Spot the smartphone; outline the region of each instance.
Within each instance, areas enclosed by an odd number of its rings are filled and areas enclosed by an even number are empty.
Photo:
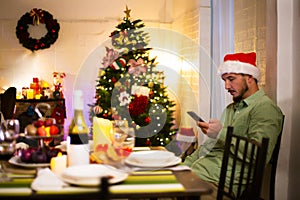
[[[194,112],[192,111],[188,111],[187,113],[195,120],[197,121],[204,122],[204,120]]]

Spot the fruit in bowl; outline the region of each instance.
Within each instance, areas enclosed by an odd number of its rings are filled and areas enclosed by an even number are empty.
[[[33,152],[34,152],[38,149],[31,147],[30,147],[26,149],[21,149],[21,155],[20,157],[22,162],[29,163],[33,162],[32,161],[32,156]]]
[[[29,148],[21,150],[21,154],[20,158],[22,162],[27,163],[50,163],[50,161],[52,157],[56,157],[61,150],[59,149],[46,147],[44,148],[37,148],[29,147]]]
[[[50,130],[49,131],[50,135],[56,135],[60,133],[60,129],[61,129],[59,125],[55,124],[54,124],[50,126]]]
[[[25,133],[26,131],[27,135],[32,136],[51,137],[50,136],[58,135],[61,133],[61,129],[60,125],[56,124],[56,122],[54,118],[41,118],[31,124],[27,125],[25,129]]]
[[[39,149],[39,150],[33,152],[31,156],[32,158],[32,162],[35,163],[47,163],[48,159],[47,158],[47,153],[44,151]]]

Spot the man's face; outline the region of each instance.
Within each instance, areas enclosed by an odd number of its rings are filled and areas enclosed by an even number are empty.
[[[247,81],[247,77],[248,78],[250,77],[246,75],[231,73],[227,73],[229,74],[223,74],[222,77],[225,83],[225,89],[232,95],[233,99],[233,101],[237,102],[249,96],[248,92],[249,88]]]

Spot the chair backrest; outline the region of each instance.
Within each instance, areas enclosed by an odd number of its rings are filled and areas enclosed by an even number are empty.
[[[1,111],[5,119],[9,119],[14,117],[13,116],[15,110],[16,98],[16,94],[17,92],[15,87],[10,87],[2,94],[0,94]]]
[[[100,193],[98,197],[98,199],[107,200],[111,199],[110,198],[109,191],[110,184],[109,183],[109,178],[107,177],[101,177],[101,182],[100,187],[99,189]]]
[[[269,184],[268,195],[269,195],[268,199],[270,200],[274,200],[275,198],[275,189],[276,175],[278,159],[280,147],[282,135],[284,123],[284,120],[285,116],[283,116],[283,118],[281,130],[279,136],[278,136],[276,144],[274,148],[270,162],[268,163],[270,170]]]
[[[219,183],[218,188],[217,200],[221,200],[225,196],[231,199],[250,199],[252,200],[259,199],[262,186],[263,175],[266,163],[266,159],[269,140],[268,138],[263,138],[261,143],[251,139],[241,136],[237,135],[233,133],[233,127],[228,127],[222,163]],[[225,185],[227,174],[229,172],[229,185]]]

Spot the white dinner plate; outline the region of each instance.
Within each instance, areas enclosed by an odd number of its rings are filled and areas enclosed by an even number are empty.
[[[105,165],[99,164],[91,164],[87,165],[82,165],[72,166],[65,169],[61,175],[61,177],[64,181],[69,183],[71,184],[83,186],[97,186],[101,184],[101,177],[108,176],[109,178],[109,183],[112,184],[118,183],[124,181],[128,176],[128,174],[113,167]]]
[[[8,161],[9,163],[14,165],[17,166],[28,168],[34,168],[49,167],[50,165],[50,163],[28,163],[22,162],[20,157],[19,156],[15,156],[13,157]]]
[[[155,150],[151,150],[149,151],[140,151],[131,153],[127,159],[126,158],[125,163],[133,166],[140,167],[159,168],[167,167],[176,165],[180,163],[182,158],[176,157],[174,153],[167,151]]]

